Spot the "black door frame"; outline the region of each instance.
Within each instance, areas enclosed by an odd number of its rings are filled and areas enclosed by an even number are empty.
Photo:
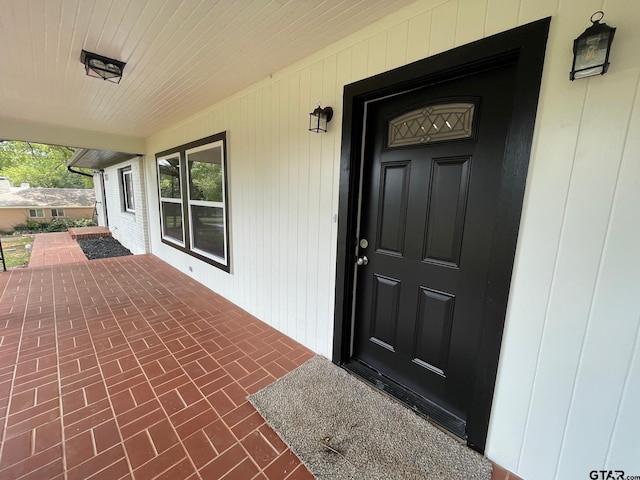
[[[334,363],[350,368],[351,344],[359,196],[361,153],[365,105],[367,101],[513,63],[516,67],[514,106],[507,136],[498,211],[491,254],[491,261],[482,316],[482,328],[475,386],[467,424],[467,445],[483,454],[485,448],[512,271],[523,201],[546,45],[551,17],[549,17],[345,86],[344,96],[339,193],[339,212],[333,355]]]

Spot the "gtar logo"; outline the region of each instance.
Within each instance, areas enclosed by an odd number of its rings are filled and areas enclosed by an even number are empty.
[[[624,480],[625,476],[624,471],[614,470],[616,471],[610,470],[592,470],[590,473],[590,479],[595,480]]]

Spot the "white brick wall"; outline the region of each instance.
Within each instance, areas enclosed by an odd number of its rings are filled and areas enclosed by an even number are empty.
[[[134,254],[140,254],[149,252],[144,179],[140,168],[141,160],[136,158],[105,169],[105,187],[108,212],[108,225],[114,237]],[[130,165],[133,175],[135,212],[124,212],[119,170]]]

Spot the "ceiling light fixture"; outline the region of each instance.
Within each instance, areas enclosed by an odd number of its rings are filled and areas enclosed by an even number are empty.
[[[99,55],[88,51],[82,50],[80,60],[85,66],[86,75],[91,77],[98,78],[114,83],[119,84],[122,77],[123,70],[126,64],[126,63]]]

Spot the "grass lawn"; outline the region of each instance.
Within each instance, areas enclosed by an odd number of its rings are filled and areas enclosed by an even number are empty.
[[[31,248],[25,248],[28,244],[30,247],[33,243],[34,237],[6,237],[2,239],[2,246],[4,254],[6,266],[7,269],[25,267],[28,265],[31,252]],[[2,268],[0,264],[0,272]]]

